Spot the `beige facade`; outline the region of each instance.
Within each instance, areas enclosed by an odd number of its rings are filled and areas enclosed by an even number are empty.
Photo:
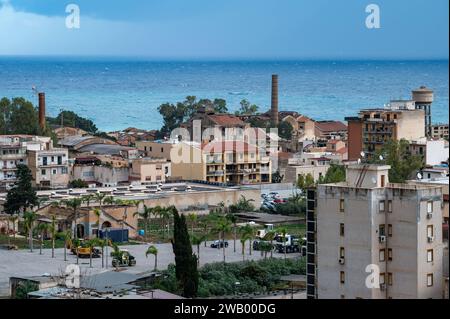
[[[165,158],[170,160],[172,147],[177,144],[177,142],[163,141],[137,141],[136,146],[139,151],[143,152],[145,157],[160,158]]]
[[[442,193],[442,187],[422,185],[390,184],[388,178],[389,166],[361,165],[350,165],[347,171],[347,182],[337,184],[319,185],[317,191],[316,218],[317,222],[316,239],[316,264],[317,268],[316,291],[318,299],[362,298],[367,299],[411,299],[443,298],[443,288]]]
[[[155,183],[164,182],[170,177],[171,171],[171,163],[164,159],[144,158],[131,161],[130,174],[130,181],[145,183]]]
[[[270,157],[266,156],[265,150],[260,151],[260,149],[247,143],[226,141],[227,142],[216,142],[204,144],[200,147],[183,143],[180,143],[177,148],[172,150],[172,176],[174,179],[193,180],[198,180],[219,183],[246,184],[263,183],[271,183],[271,178],[272,170]]]
[[[52,148],[47,150],[31,151],[28,152],[28,165],[32,173],[34,186],[41,188],[66,188],[69,182],[70,177],[69,173],[68,150],[60,148]]]
[[[449,125],[447,124],[436,124],[431,127],[432,138],[443,139],[447,139],[448,141],[449,135]]]

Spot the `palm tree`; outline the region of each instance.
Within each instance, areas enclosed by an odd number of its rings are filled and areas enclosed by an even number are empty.
[[[51,235],[52,241],[52,258],[55,258],[55,241],[57,232],[58,228],[57,230],[56,219],[56,215],[55,217],[53,214],[51,223],[49,226],[49,230]]]
[[[90,268],[92,268],[92,261],[93,251],[96,245],[97,246],[99,244],[98,239],[92,239],[87,241],[86,240],[86,245],[89,249],[90,255]]]
[[[15,244],[16,234],[16,224],[19,218],[18,215],[14,214],[9,217],[9,219],[12,223],[13,227],[13,240]]]
[[[101,239],[97,238],[97,245],[101,247],[101,252],[102,264],[102,268],[106,267],[105,266],[105,253],[104,255],[105,247],[109,244],[107,239]]]
[[[240,240],[242,248],[242,253],[243,261],[245,261],[245,244],[248,239],[249,239],[246,234],[242,233],[241,232],[241,236]]]
[[[233,227],[233,238],[234,252],[236,252],[236,248],[237,232],[237,219],[236,215],[230,213],[226,215],[226,218],[232,223]]]
[[[105,198],[104,199],[104,204],[109,205],[113,205],[115,204],[115,200],[113,196],[109,196]]]
[[[94,198],[98,203],[100,207],[100,210],[103,204],[103,202],[106,196],[106,194],[98,192],[94,194]]]
[[[261,242],[259,246],[261,251],[264,255],[264,259],[267,259],[267,254],[270,250],[270,253],[273,249],[273,248],[272,244],[266,241],[262,242]]]
[[[189,215],[187,216],[189,221],[191,225],[191,236],[195,235],[194,234],[194,227],[198,218],[197,214],[193,213],[189,213],[191,214],[187,214]]]
[[[33,240],[32,236],[34,228],[34,224],[37,218],[37,216],[34,212],[30,211],[26,211],[28,212],[25,212],[23,218],[24,218],[24,222],[25,228],[28,232],[29,238],[29,244],[30,252],[33,252]]]
[[[285,261],[287,258],[287,248],[286,241],[287,229],[284,227],[283,227],[279,229],[278,230],[277,232],[282,235],[283,241],[284,255]]]
[[[196,235],[192,236],[192,237],[191,241],[193,246],[194,244],[197,248],[197,257],[198,265],[200,265],[200,245],[204,242],[206,242],[207,236],[207,235],[203,234],[205,235],[201,235],[197,236]]]
[[[49,229],[50,228],[49,224],[45,223],[40,223],[37,228],[40,235],[40,249],[39,254],[42,255],[42,248],[44,244],[44,237],[46,233]]]
[[[243,237],[247,238],[247,239],[249,242],[249,255],[252,255],[252,243],[253,239],[255,236],[255,230],[251,225],[247,224],[241,228],[241,233]]]
[[[162,219],[163,233],[163,238],[165,238],[165,237],[166,221],[167,223],[167,232],[168,238],[170,235],[170,218],[172,215],[172,210],[171,208],[161,207],[159,209],[159,214]]]
[[[223,217],[218,220],[216,227],[216,231],[219,232],[219,249],[220,247],[220,243],[222,240],[223,256],[223,260],[224,264],[226,262],[225,247],[225,238],[226,234],[230,232],[231,228],[231,224],[229,220]]]
[[[269,241],[272,248],[270,251],[270,258],[273,258],[273,240],[274,240],[276,236],[276,232],[274,231],[270,231],[264,236],[264,240]]]
[[[145,254],[147,259],[149,254],[150,256],[150,254],[155,256],[154,272],[155,271],[157,270],[157,261],[158,249],[154,246],[150,246],[146,251],[147,252]]]
[[[66,230],[63,232],[64,236],[64,261],[67,261],[67,246],[72,237],[72,233],[71,230]]]
[[[72,226],[74,229],[74,239],[78,239],[78,229],[77,225],[78,217],[78,209],[81,207],[82,203],[82,199],[80,198],[75,198],[71,199],[64,201],[65,205],[73,210],[74,216],[73,221],[74,227]]]
[[[92,194],[89,194],[82,196],[82,201],[87,204],[88,207],[90,207],[90,202],[94,200],[95,196]]]
[[[143,221],[144,223],[144,229],[145,231],[144,236],[147,237],[148,226],[148,222],[150,218],[152,213],[153,213],[153,209],[148,207],[145,204],[142,212],[136,211],[133,215],[134,217],[138,215]]]

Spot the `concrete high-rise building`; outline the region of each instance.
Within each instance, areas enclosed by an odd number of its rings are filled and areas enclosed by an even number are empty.
[[[347,182],[317,186],[316,190],[308,190],[307,213],[307,292],[308,298],[331,299],[392,299],[442,298],[444,290],[442,224],[443,190],[439,185],[413,185],[388,183],[389,166],[373,165],[350,165],[347,169]]]

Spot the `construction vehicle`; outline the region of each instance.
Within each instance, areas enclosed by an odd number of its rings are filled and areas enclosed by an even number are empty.
[[[87,245],[86,241],[79,239],[78,241],[77,239],[78,245],[75,245],[74,241],[70,240],[67,243],[67,249],[69,249],[70,250],[72,254],[76,255],[80,258],[91,258],[91,247]],[[101,252],[100,250],[96,248],[92,248],[92,258],[100,258],[101,256]]]
[[[276,250],[280,253],[292,253],[301,252],[303,245],[305,241],[305,237],[301,240],[297,237],[292,235],[286,234],[285,236],[279,235],[278,234],[275,238],[276,246],[275,244]]]
[[[272,224],[265,224],[264,227],[264,229],[261,229],[257,231],[256,237],[260,239],[264,239],[266,235],[270,232],[274,231],[274,225]]]
[[[111,253],[112,257],[113,257],[112,262],[112,266],[115,267],[132,267],[136,265],[136,261],[135,257],[130,254],[128,250],[123,250],[115,249],[115,251]]]

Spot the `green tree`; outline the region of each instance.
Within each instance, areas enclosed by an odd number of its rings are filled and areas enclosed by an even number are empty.
[[[248,224],[244,225],[246,226],[241,227],[240,231],[241,235],[241,238],[246,238],[249,242],[249,255],[252,255],[252,242],[255,236],[256,231],[255,228]]]
[[[192,245],[195,245],[197,248],[197,264],[200,265],[200,245],[207,240],[207,235],[194,235],[191,237]]]
[[[80,189],[84,188],[88,188],[88,183],[80,179],[77,179],[70,182],[69,183],[69,187],[71,188]]]
[[[153,209],[144,205],[143,208],[142,212],[136,211],[133,215],[134,217],[138,216],[143,220],[144,226],[144,237],[147,237],[148,239],[149,227],[149,221],[153,212]]]
[[[185,215],[179,215],[179,214],[175,207],[170,207],[173,214],[174,222],[174,238],[171,240],[174,254],[175,254],[175,263],[176,277],[179,284],[183,291],[183,296],[187,298],[193,298],[197,296],[199,280],[199,276],[197,266],[197,257],[193,254],[188,232]]]
[[[40,241],[39,254],[42,255],[42,249],[44,245],[44,238],[46,233],[49,229],[49,224],[45,223],[40,223],[37,228],[38,232],[40,236]]]
[[[298,176],[297,183],[297,187],[304,192],[307,188],[312,187],[315,185],[314,177],[309,173],[307,175],[303,174],[301,174]]]
[[[223,241],[222,249],[223,253],[223,261],[225,264],[226,260],[225,247],[225,242],[226,234],[230,232],[231,230],[231,224],[230,220],[225,217],[222,217],[218,219],[215,229],[219,234],[219,242]],[[220,248],[220,244],[219,245],[219,249]]]
[[[272,183],[281,183],[283,181],[284,177],[284,175],[281,175],[280,171],[278,169],[276,172],[272,174]]]
[[[376,164],[390,165],[392,167],[389,171],[389,181],[393,183],[403,183],[407,180],[415,177],[414,175],[423,167],[424,163],[423,157],[418,155],[412,155],[409,150],[410,143],[406,140],[403,139],[399,141],[388,140],[369,162]]]
[[[153,245],[147,248],[145,255],[146,255],[146,258],[148,258],[148,255],[154,255],[155,260],[154,265],[154,271],[158,270],[157,269],[157,261],[158,249],[154,246]]]
[[[81,206],[83,202],[81,198],[74,198],[72,199],[71,199],[63,201],[64,203],[67,207],[72,209],[73,213],[73,220],[72,218],[73,227],[74,239],[78,239],[78,228],[77,224],[78,220],[78,210]]]
[[[29,241],[29,246],[30,252],[33,252],[33,232],[35,224],[36,219],[37,221],[37,216],[34,212],[30,211],[26,211],[28,212],[25,212],[23,217],[24,219],[24,223],[25,229],[28,233]]]
[[[236,215],[230,213],[226,215],[226,217],[232,225],[233,229],[233,251],[236,252],[237,231],[237,223],[238,219]]]
[[[62,121],[65,126],[81,129],[89,133],[93,134],[97,132],[98,130],[94,123],[91,120],[81,117],[77,114],[71,111],[63,111],[55,118],[48,118],[49,123],[52,125],[60,125]]]
[[[4,205],[4,209],[6,213],[11,215],[16,213],[23,212],[30,208],[38,205],[38,198],[35,190],[32,186],[32,175],[30,169],[25,165],[19,164],[17,167],[16,177],[17,175],[17,181],[12,188],[8,191],[5,204]]]
[[[253,104],[252,104],[247,100],[245,99],[240,102],[240,107],[238,111],[236,111],[236,115],[254,115],[258,113],[259,108],[257,105]]]
[[[72,238],[72,231],[70,230],[66,230],[63,232],[64,244],[64,261],[67,261],[67,247]]]
[[[13,98],[11,104],[11,109],[10,122],[9,126],[10,130],[9,134],[20,134],[39,135],[44,132],[42,132],[39,126],[38,115],[36,110],[31,102],[27,101],[23,98]]]
[[[52,254],[52,258],[55,258],[55,243],[57,232],[56,216],[53,215],[51,218],[51,222],[49,226],[49,231],[51,236]]]
[[[331,164],[330,168],[326,172],[325,176],[321,176],[318,181],[318,184],[327,184],[345,182],[346,180],[346,175],[345,166],[343,165]]]
[[[287,140],[291,140],[292,139],[293,127],[290,123],[285,121],[281,121],[278,125],[278,135],[282,138]]]
[[[253,204],[254,200],[252,199],[247,199],[245,196],[241,195],[241,196],[237,203],[233,205],[230,205],[229,208],[230,213],[234,214],[238,213],[247,212],[252,212],[255,210],[255,206]]]

